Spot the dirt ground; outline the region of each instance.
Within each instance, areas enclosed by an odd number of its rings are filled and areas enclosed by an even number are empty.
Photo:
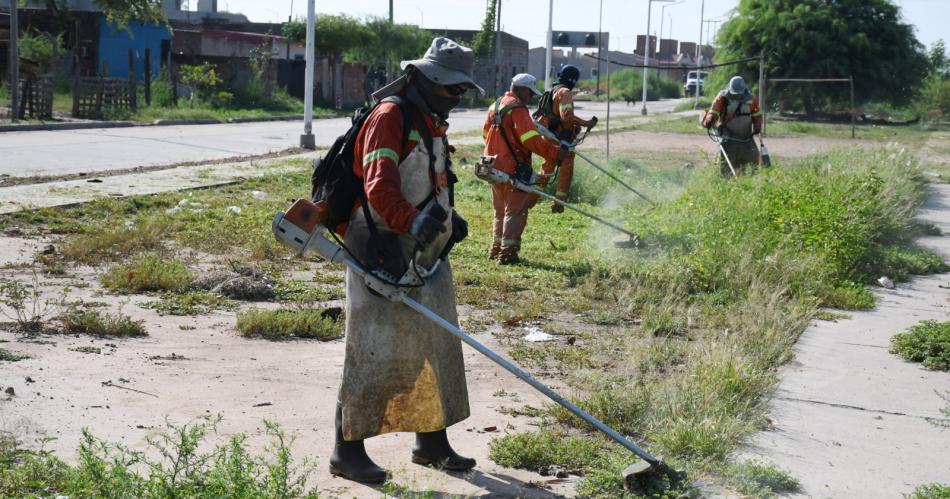
[[[54,437],[43,445],[64,459],[73,460],[82,428],[89,428],[95,436],[143,450],[146,436],[162,429],[165,418],[180,423],[208,414],[222,414],[221,436],[243,433],[260,438],[264,432],[263,418],[278,422],[289,433],[297,436],[294,457],[314,459],[316,466],[312,481],[326,497],[379,497],[380,490],[329,476],[326,464],[333,445],[333,408],[343,364],[344,340],[275,342],[242,338],[235,330],[235,312],[220,311],[197,317],[161,316],[136,304],[155,298],[134,295],[120,297],[101,292],[95,270],[81,267],[65,278],[40,277],[51,297],[64,285],[71,286],[70,298],[106,302],[111,308],[145,321],[149,336],[139,339],[98,339],[85,336],[49,335],[27,337],[0,330],[0,348],[31,356],[23,361],[0,364],[0,387],[13,387],[16,395],[0,399],[0,431],[10,431],[27,445],[36,446],[45,438]],[[572,495],[577,477],[556,480],[531,472],[502,468],[488,460],[489,440],[503,433],[529,429],[537,420],[498,412],[501,407],[541,406],[546,400],[501,368],[466,347],[465,352],[472,417],[449,430],[450,439],[461,453],[477,458],[479,465],[473,472],[462,475],[429,470],[409,463],[412,434],[384,435],[367,441],[368,452],[378,463],[394,472],[397,481],[412,490],[468,496],[547,497]],[[669,150],[695,153],[698,148],[713,156],[716,147],[703,135],[690,136],[661,133],[627,132],[611,136],[612,155],[647,150]],[[30,271],[7,264],[27,264],[50,240],[0,236],[0,277],[30,280]],[[773,156],[795,158],[827,148],[872,143],[846,140],[777,137],[767,141]],[[507,345],[490,330],[475,334],[476,339],[505,354]],[[597,150],[605,145],[602,134],[590,137],[584,147]],[[462,329],[472,318],[472,309],[462,309]],[[572,395],[561,382],[548,380],[563,395]],[[81,353],[76,347],[98,347],[102,353]],[[184,331],[180,325],[195,327]]]

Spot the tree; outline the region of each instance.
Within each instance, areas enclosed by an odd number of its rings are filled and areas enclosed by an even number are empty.
[[[908,104],[914,98],[928,70],[929,64],[912,26],[901,22],[900,9],[889,0],[741,0],[732,18],[724,24],[718,36],[717,60],[722,61],[757,56],[764,50],[767,78],[854,78],[856,98],[859,102],[882,102],[898,105]],[[811,116],[818,109],[832,109],[846,106],[849,99],[848,85],[770,85],[768,101],[786,108],[803,108]],[[757,75],[757,65],[750,64],[738,68],[734,66],[717,69],[716,76],[710,83],[720,85],[732,74]]]
[[[315,27],[314,49],[316,53],[325,55],[328,59],[331,67],[332,81],[336,82],[336,65],[347,52],[366,46],[371,44],[375,35],[359,19],[345,15],[322,15],[317,17]],[[293,41],[301,43],[306,42],[306,23],[302,21],[291,21],[283,25],[283,34]],[[335,102],[337,98],[335,84],[331,88],[331,98]]]
[[[486,9],[486,13],[482,23],[481,29],[474,39],[472,48],[474,53],[477,58],[483,58],[489,55],[493,44],[495,29],[497,6],[497,0],[489,0]]]
[[[945,42],[941,39],[936,42],[932,45],[928,56],[930,63],[930,70],[931,74],[946,78],[950,78],[950,55],[947,54]]]
[[[155,24],[166,24],[167,20],[161,0],[93,0],[94,4],[101,9],[108,20],[121,29],[128,29],[128,25],[132,21]]]

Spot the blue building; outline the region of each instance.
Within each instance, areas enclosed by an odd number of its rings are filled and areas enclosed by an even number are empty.
[[[159,75],[162,55],[167,53],[172,37],[170,29],[166,25],[146,24],[138,22],[130,22],[128,30],[118,28],[102,16],[99,21],[99,36],[98,67],[102,68],[104,63],[108,65],[109,77],[129,77],[129,49],[133,50],[136,80],[144,80],[145,62],[145,50],[150,48],[151,56],[151,65],[149,69],[153,79]]]

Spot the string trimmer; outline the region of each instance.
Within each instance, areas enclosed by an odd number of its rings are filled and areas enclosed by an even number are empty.
[[[728,155],[725,150],[723,144],[725,139],[719,135],[718,131],[712,128],[708,128],[707,132],[710,138],[715,142],[716,142],[731,172],[733,177],[737,177],[737,174]]]
[[[296,200],[286,213],[280,211],[274,216],[272,229],[277,239],[292,248],[301,256],[310,253],[315,253],[329,262],[343,264],[357,275],[363,278],[366,285],[381,296],[394,302],[399,302],[416,311],[514,375],[556,403],[583,420],[644,460],[647,463],[635,463],[624,470],[625,484],[632,479],[643,478],[652,474],[665,475],[674,486],[684,478],[684,474],[671,468],[666,464],[534,378],[529,374],[480,343],[454,325],[409,296],[409,291],[413,286],[424,285],[423,276],[415,269],[411,268],[398,280],[387,274],[366,270],[349,255],[346,250],[326,237],[327,228],[320,223],[320,209],[307,199]],[[431,269],[423,274],[431,273],[440,260],[437,260]]]
[[[657,204],[617,177],[605,168],[601,166],[587,156],[576,149],[577,145],[581,143],[589,132],[589,127],[582,137],[572,143],[562,141],[551,131],[536,121],[535,126],[541,135],[551,140],[561,143],[596,169],[603,173],[624,187],[649,203],[653,206]]]
[[[494,162],[497,156],[483,156],[475,166],[475,176],[491,184],[510,184],[515,188],[521,191],[535,194],[594,220],[628,236],[628,240],[614,242],[614,246],[620,248],[636,248],[640,246],[640,239],[639,235],[595,215],[572,204],[568,203],[537,188],[532,180],[510,175],[494,168]]]

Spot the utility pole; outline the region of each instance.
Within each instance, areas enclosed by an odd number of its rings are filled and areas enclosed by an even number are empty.
[[[702,40],[703,31],[704,1],[706,0],[702,0],[701,5],[699,43],[697,43],[696,78],[695,102],[694,107],[698,109],[699,107],[701,78],[700,77],[701,58]]]
[[[651,10],[653,1],[662,2],[672,2],[673,0],[648,0],[648,13],[647,17],[648,21],[646,33],[644,52],[643,74],[642,93],[642,105],[641,114],[644,115],[648,114],[646,103],[647,99],[648,81],[648,68],[651,49],[650,46],[650,40],[651,36],[650,32]]]
[[[389,0],[389,24],[393,24],[394,22],[394,14],[393,1],[395,0]]]
[[[501,68],[501,16],[502,0],[497,0],[495,15],[495,49],[494,60],[495,71],[493,96],[499,95],[499,89],[501,86],[502,75]]]
[[[600,96],[600,77],[601,71],[602,45],[602,38],[603,34],[602,29],[603,4],[603,0],[600,0],[599,9],[598,39],[598,51],[596,87],[595,95]]]
[[[11,108],[11,122],[18,122],[19,107],[18,84],[19,69],[18,65],[19,61],[18,40],[18,23],[17,0],[10,0],[10,54],[9,58],[10,62],[10,86]]]
[[[300,138],[300,148],[315,150],[315,138],[312,132],[313,104],[314,72],[315,55],[314,50],[315,26],[315,0],[308,0],[308,10],[306,34],[306,49],[305,57],[306,63],[304,97],[304,133]]]
[[[551,80],[552,66],[553,38],[553,0],[549,0],[549,13],[546,48],[545,71],[545,90],[550,90],[552,86]]]

